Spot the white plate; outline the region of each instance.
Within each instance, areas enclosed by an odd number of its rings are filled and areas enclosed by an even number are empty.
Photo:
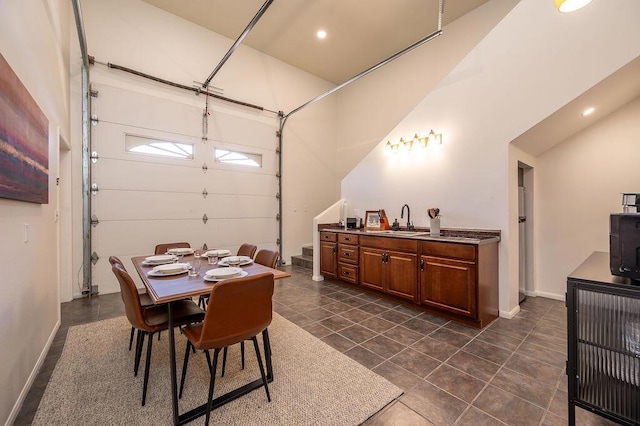
[[[237,276],[225,277],[218,278],[210,275],[205,275],[204,277],[204,281],[214,282],[218,282],[227,279],[244,277],[248,275],[248,271],[241,271]]]
[[[207,276],[211,278],[227,278],[239,274],[244,271],[240,268],[234,267],[230,267],[228,268],[218,268],[209,270],[205,273],[205,277]]]
[[[239,265],[241,266],[248,265],[253,263],[253,259],[247,256],[232,256],[240,259],[240,261]],[[218,264],[222,266],[229,266],[229,262],[230,258],[228,257],[223,259],[219,260]]]
[[[175,256],[173,255],[156,255],[154,256],[150,256],[146,258],[143,262],[145,264],[150,265],[154,264],[158,265],[160,264],[172,262],[175,258]]]
[[[149,276],[156,276],[154,277],[163,276],[170,276],[185,273],[192,267],[186,263],[176,263],[172,264],[160,265],[155,267],[150,271],[148,273]]]
[[[167,251],[168,254],[187,255],[193,254],[194,250],[191,248],[169,248]]]
[[[218,257],[227,256],[231,254],[232,253],[228,250],[224,250],[220,249],[222,250],[212,250],[208,251],[203,255],[207,257],[217,255]]]

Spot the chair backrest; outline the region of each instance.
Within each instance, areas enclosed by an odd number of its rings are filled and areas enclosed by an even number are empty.
[[[244,243],[240,247],[237,252],[237,256],[247,256],[253,259],[257,249],[256,245]]]
[[[142,310],[138,291],[134,282],[121,264],[113,264],[112,270],[120,285],[121,292],[121,296],[125,306],[125,312],[128,319],[132,326],[142,330],[147,328],[143,318]]]
[[[260,264],[267,266],[271,268],[275,268],[278,260],[279,254],[280,253],[276,250],[262,249],[257,252],[254,262]]]
[[[274,290],[274,275],[267,272],[247,277],[225,280],[213,286],[204,320],[200,343],[200,347],[210,349],[221,348],[235,344],[255,336],[268,327],[272,319],[272,298]]]
[[[189,248],[191,247],[189,243],[187,242],[177,242],[175,243],[164,243],[156,245],[154,254],[155,253],[157,255],[166,253],[168,249],[173,248]]]
[[[122,266],[124,269],[124,265],[123,263],[118,257],[114,256],[110,256],[109,259],[109,261],[112,266],[116,264],[118,264]]]

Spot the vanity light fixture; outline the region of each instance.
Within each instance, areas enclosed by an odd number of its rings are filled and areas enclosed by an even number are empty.
[[[557,8],[560,12],[571,12],[580,9],[588,4],[593,0],[555,0],[555,4]]]
[[[442,134],[436,134],[432,129],[427,136],[421,137],[416,133],[412,139],[405,141],[401,136],[399,142],[392,144],[389,140],[385,146],[385,153],[388,155],[393,154],[397,154],[401,152],[406,152],[425,148],[429,145],[438,145],[442,144]]]
[[[323,39],[326,38],[327,34],[325,30],[319,30],[316,34],[319,39]]]

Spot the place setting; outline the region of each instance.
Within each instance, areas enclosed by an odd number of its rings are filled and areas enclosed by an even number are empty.
[[[227,267],[244,266],[252,264],[254,262],[252,258],[247,256],[229,256],[219,260],[218,265]]]
[[[170,248],[167,250],[167,254],[170,255],[186,256],[190,255],[194,253],[194,249],[189,247],[178,247],[174,248]]]
[[[203,277],[204,281],[213,282],[218,282],[226,279],[246,277],[249,273],[238,267],[226,267],[224,268],[219,268],[208,270]]]
[[[149,266],[155,266],[173,263],[177,261],[177,256],[170,254],[165,254],[163,255],[155,255],[147,257],[141,262],[142,265]]]
[[[164,264],[156,266],[147,273],[148,276],[158,277],[179,275],[187,272],[191,269],[191,265],[188,263],[171,263],[169,264]]]

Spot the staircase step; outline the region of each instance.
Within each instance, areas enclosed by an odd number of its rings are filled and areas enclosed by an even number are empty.
[[[302,255],[296,255],[291,257],[292,264],[306,268],[311,269],[313,268],[313,258],[312,256]]]
[[[303,245],[302,248],[302,255],[311,256],[313,256],[313,245],[311,244],[307,244],[309,245]]]

